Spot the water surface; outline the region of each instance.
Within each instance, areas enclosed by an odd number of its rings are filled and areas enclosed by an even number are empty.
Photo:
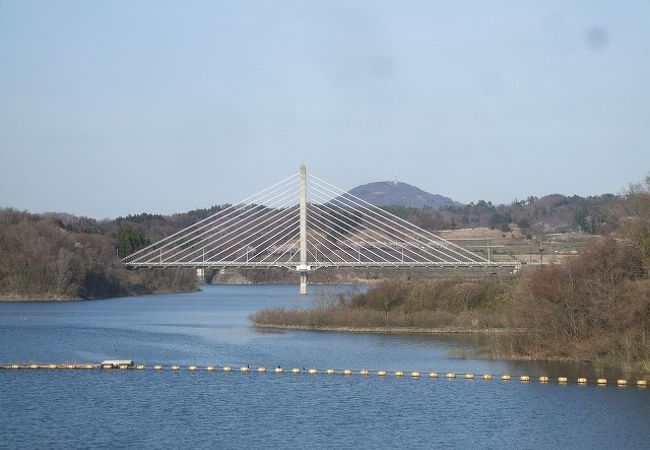
[[[0,442],[10,448],[111,446],[236,447],[247,445],[278,447],[377,447],[416,446],[560,448],[585,447],[647,448],[650,441],[650,396],[647,390],[624,388],[492,381],[326,376],[190,372],[116,371],[4,371],[0,372]],[[592,376],[588,366],[530,363],[449,358],[459,347],[471,351],[482,339],[476,336],[379,335],[292,331],[258,331],[249,325],[248,314],[265,307],[306,307],[310,298],[299,298],[293,286],[209,286],[199,293],[124,298],[74,303],[0,303],[0,362],[95,362],[110,358],[131,359],[146,364],[249,365],[300,367],[472,372],[541,375]]]

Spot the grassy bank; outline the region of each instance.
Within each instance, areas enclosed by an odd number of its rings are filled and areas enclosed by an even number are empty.
[[[464,334],[471,333],[494,334],[516,331],[511,329],[499,328],[470,328],[448,327],[433,328],[403,327],[354,327],[332,326],[291,325],[277,325],[258,322],[255,327],[265,329],[272,329],[317,331],[332,332],[357,333],[388,334]]]
[[[295,309],[268,309],[257,312],[252,317],[253,323],[289,326],[359,328],[400,328],[404,329],[417,328],[423,329],[444,328],[480,329],[489,328],[506,328],[511,324],[501,312],[501,304],[508,300],[505,298],[512,282],[504,282],[496,280],[458,281],[443,280],[415,281],[387,280],[372,287],[368,292],[350,297],[337,295],[327,288],[319,287],[313,307],[307,310]]]

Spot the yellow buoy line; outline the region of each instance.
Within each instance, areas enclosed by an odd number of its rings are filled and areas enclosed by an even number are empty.
[[[324,369],[308,368],[310,369],[292,368],[286,370],[280,366],[271,369],[261,366],[252,368],[248,365],[240,367],[208,365],[204,366],[193,365],[183,366],[176,364],[166,366],[158,364],[148,366],[143,364],[111,363],[98,363],[28,364],[12,363],[14,364],[0,364],[0,369],[13,370],[36,370],[40,369],[53,370],[61,369],[70,370],[89,370],[93,369],[112,370],[135,370],[139,371],[150,370],[156,371],[169,370],[176,372],[183,371],[195,372],[199,371],[212,372],[234,372],[247,373],[251,372],[262,374],[269,372],[279,374],[289,373],[294,374],[360,376],[365,377],[390,377],[403,378],[407,377],[415,379],[424,378],[436,379],[443,378],[450,380],[461,378],[470,381],[476,379],[487,381],[498,379],[504,382],[519,380],[522,384],[534,381],[544,384],[554,382],[561,384],[567,384],[574,381],[564,376],[553,378],[546,376],[513,375],[507,374],[498,375],[448,372],[440,374],[437,372],[369,370],[336,369],[332,368]],[[574,380],[577,385],[586,385],[590,384],[600,386],[615,385],[621,387],[633,385],[640,388],[645,388],[648,380],[642,379],[631,381],[625,379],[609,380],[605,378],[599,378],[590,380],[584,377]]]

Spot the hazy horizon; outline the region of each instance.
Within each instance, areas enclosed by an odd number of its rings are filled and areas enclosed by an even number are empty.
[[[135,215],[143,213],[167,215],[180,214],[196,209],[207,209],[215,205],[234,204],[246,198],[240,198],[202,206],[192,207],[183,210],[171,211],[156,211],[150,210],[132,211],[112,216],[93,216],[75,213],[70,211],[44,210],[39,211],[16,207],[11,205],[0,205],[0,208],[13,208],[19,210],[27,210],[27,212],[39,214],[47,214],[51,213],[56,214],[60,213],[69,214],[80,217],[86,217],[99,220],[108,219],[115,219],[120,216]],[[525,196],[520,198],[515,198],[507,202],[495,202],[487,198],[481,198],[467,202],[458,202],[464,205],[472,203],[475,204],[480,201],[491,202],[494,206],[507,205],[515,201],[525,200],[530,196]],[[351,187],[348,191],[356,187],[374,183],[392,183],[396,180],[380,180],[364,183]],[[557,192],[542,194],[534,197],[542,198],[547,196],[556,195],[563,195],[569,197],[579,194],[565,194]],[[620,195],[622,192],[605,192],[598,194],[594,194],[591,196],[608,195]],[[449,198],[454,201],[458,201],[452,196],[428,191],[421,189],[430,194],[438,194]],[[420,189],[419,187],[411,184],[406,181],[397,180],[399,182]],[[254,194],[254,191],[249,194]]]
[[[475,0],[439,4],[414,1],[296,2],[109,2],[105,3],[64,1],[54,3],[0,0],[0,205],[35,212],[52,211],[101,218],[145,212],[166,214],[237,201],[297,172],[299,165],[345,190],[370,182],[398,180],[466,204],[480,200],[501,204],[531,196],[617,194],[650,173],[650,49],[650,1],[553,1],[531,4],[505,0],[488,4]]]

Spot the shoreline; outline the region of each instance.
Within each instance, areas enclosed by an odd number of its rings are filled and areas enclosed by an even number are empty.
[[[354,327],[332,326],[289,325],[258,323],[253,322],[253,327],[261,329],[290,330],[313,331],[333,332],[356,333],[387,334],[497,334],[515,332],[525,332],[528,330],[501,328],[473,328],[451,327],[424,328],[402,327]]]
[[[190,290],[173,290],[156,292],[142,293],[132,293],[121,295],[117,295],[102,297],[90,297],[86,298],[78,297],[67,297],[45,294],[31,294],[34,296],[29,296],[25,294],[0,294],[0,303],[26,303],[30,302],[39,303],[54,303],[58,302],[63,303],[74,302],[78,302],[98,300],[115,299],[129,297],[136,297],[184,293],[201,292],[200,288]],[[38,296],[40,298],[34,298]]]
[[[33,302],[71,302],[89,300],[93,299],[73,298],[51,295],[36,294],[32,295],[14,294],[0,294],[0,302],[10,303]]]
[[[475,335],[479,334],[494,335],[509,333],[522,333],[531,332],[531,330],[521,329],[495,328],[472,328],[450,327],[428,328],[393,327],[349,327],[294,325],[287,325],[252,323],[253,327],[262,330],[285,330],[348,333],[359,334],[403,334],[407,335],[424,334],[428,335],[471,334]],[[552,362],[595,365],[597,360],[583,359],[576,359],[564,356],[538,356],[497,353],[492,353],[488,351],[479,351],[470,355],[469,358],[480,360],[539,362]],[[468,359],[466,355],[457,355],[450,354],[449,359]],[[650,372],[643,369],[632,369],[631,372],[645,375]],[[623,370],[621,365],[609,365],[608,367]]]

